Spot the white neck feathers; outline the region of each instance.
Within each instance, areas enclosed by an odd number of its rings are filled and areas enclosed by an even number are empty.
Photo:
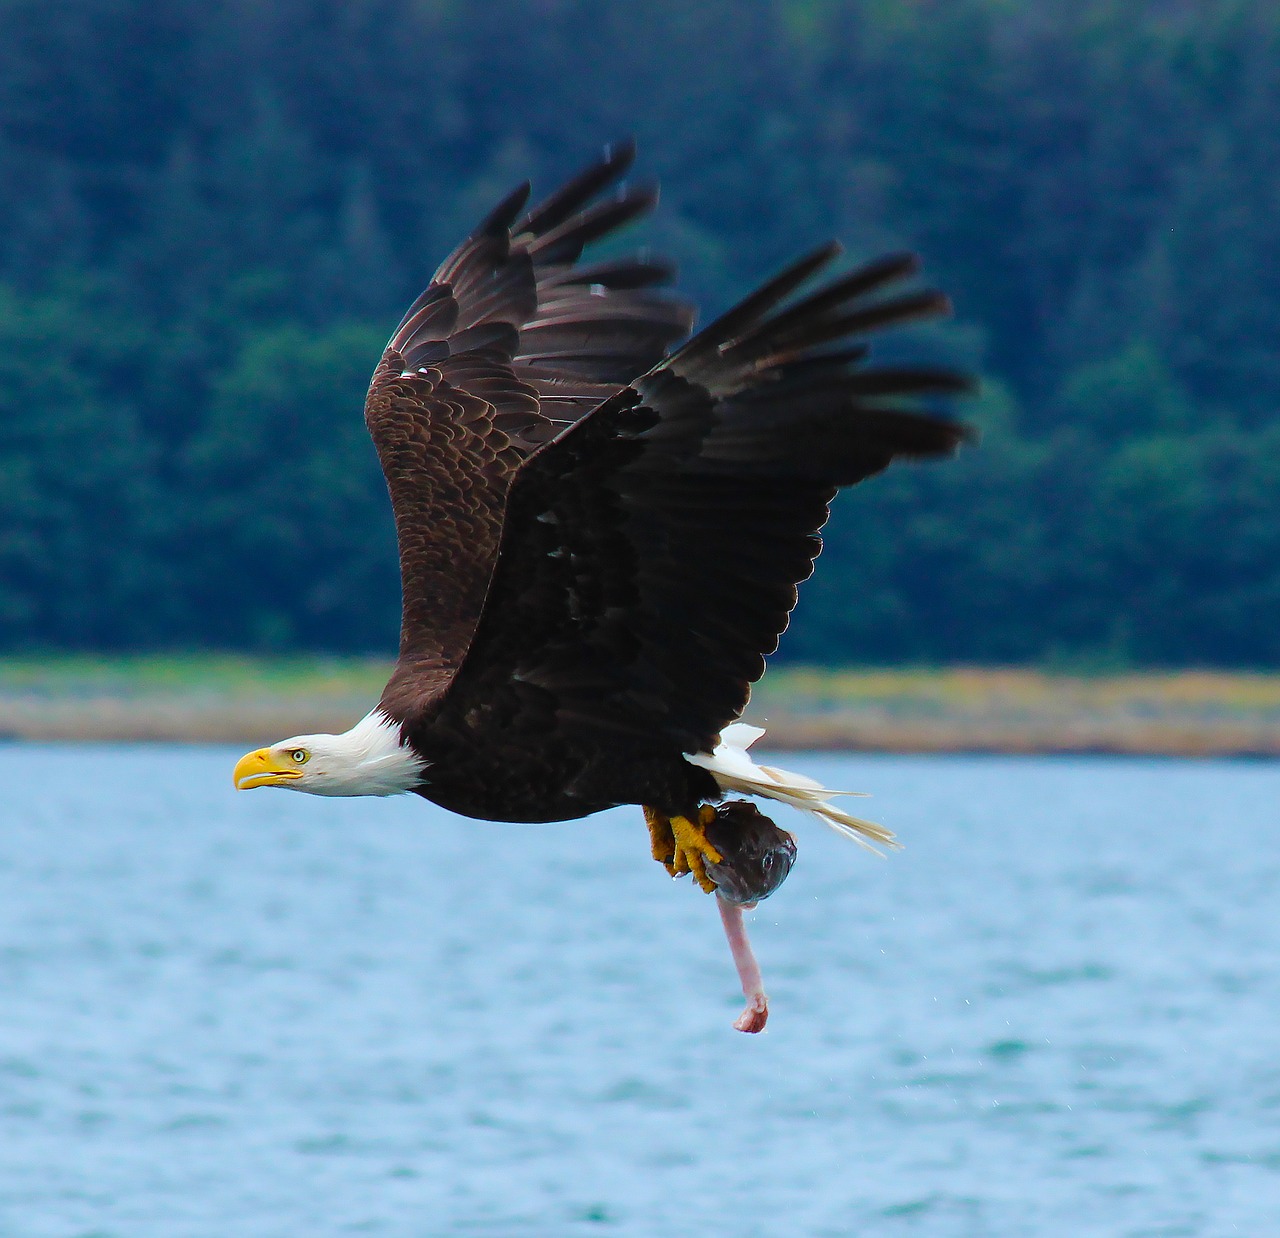
[[[401,727],[376,707],[351,729],[341,734],[304,737],[303,743],[311,752],[310,768],[296,789],[329,796],[392,795],[407,792],[419,784],[427,764],[410,746],[401,743]]]

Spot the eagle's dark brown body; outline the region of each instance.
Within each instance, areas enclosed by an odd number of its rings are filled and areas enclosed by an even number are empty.
[[[884,468],[894,457],[950,454],[964,434],[956,424],[921,410],[918,397],[963,389],[965,381],[943,370],[868,367],[856,337],[894,323],[938,313],[947,303],[937,292],[894,290],[916,267],[909,254],[873,262],[799,299],[793,295],[839,252],[829,245],[798,263],[687,343],[670,351],[692,325],[693,309],[670,290],[671,269],[647,258],[580,264],[583,246],[650,208],[652,190],[608,190],[632,161],[629,147],[612,153],[535,210],[522,215],[527,186],[503,203],[447,261],[397,329],[372,380],[365,415],[387,477],[400,545],[404,602],[400,661],[380,704],[427,766],[418,792],[466,816],[522,821],[562,820],[628,802],[683,815],[720,793],[712,776],[683,757],[713,749],[722,728],[739,716],[821,547],[817,534],[836,491]]]
[[[414,747],[432,762],[417,793],[461,815],[488,820],[526,822],[571,820],[622,804],[646,803],[670,815],[692,815],[700,803],[718,799],[721,793],[711,774],[688,763],[679,752],[647,750],[622,744],[576,743],[549,731],[545,740],[522,738],[519,760],[490,742],[487,734],[478,742],[468,728],[452,734],[446,724],[407,732]]]

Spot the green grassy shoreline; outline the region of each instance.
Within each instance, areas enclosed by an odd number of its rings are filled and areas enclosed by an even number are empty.
[[[847,669],[781,667],[770,672],[755,693],[746,719],[768,727],[767,745],[772,748],[917,752],[1105,752],[1203,756],[1280,756],[1280,674],[1194,671],[1080,675],[1009,668]],[[257,743],[304,731],[345,729],[376,700],[390,663],[370,658],[143,655],[0,658],[0,738],[35,741],[147,741]]]

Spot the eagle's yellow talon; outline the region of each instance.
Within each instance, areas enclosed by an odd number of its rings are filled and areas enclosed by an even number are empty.
[[[676,845],[669,818],[654,809],[644,806],[643,812],[651,837],[651,853],[654,859],[663,865],[671,875],[675,876],[675,865]]]
[[[704,891],[710,893],[717,887],[706,872],[706,862],[719,863],[723,856],[706,840],[704,822],[706,818],[706,813],[700,810],[697,821],[678,815],[671,818],[671,827],[676,843],[677,865],[683,864],[682,870],[691,872],[695,880]],[[714,809],[711,809],[711,818],[714,819]]]
[[[654,808],[644,807],[644,813],[651,837],[651,851],[654,859],[662,864],[674,878],[691,872],[700,887],[709,894],[717,888],[706,872],[706,862],[719,863],[723,857],[705,838],[705,828],[715,820],[716,810],[712,805],[704,805],[699,809],[695,820],[681,816],[668,817]]]

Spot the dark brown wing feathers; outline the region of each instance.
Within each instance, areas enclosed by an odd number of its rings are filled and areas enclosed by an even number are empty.
[[[584,245],[650,209],[654,191],[621,187],[603,203],[594,200],[628,170],[634,151],[620,146],[538,207],[522,216],[530,188],[524,184],[502,201],[445,261],[396,329],[371,382],[365,417],[386,474],[400,541],[403,599],[401,666],[384,699],[398,710],[419,709],[452,679],[471,642],[493,574],[509,487],[522,461],[542,443],[660,360],[669,345],[687,333],[693,309],[669,290],[671,268],[634,258],[576,267]]]
[[[636,152],[635,140],[629,139],[607,146],[601,157],[528,212],[517,231],[534,236],[542,235],[550,232],[578,212],[597,195],[624,176],[634,163]]]
[[[511,734],[522,716],[553,720],[565,744],[610,734],[621,752],[660,742],[686,752],[709,749],[724,725],[739,715],[780,635],[821,545],[817,535],[836,491],[886,467],[895,456],[933,456],[951,453],[966,433],[954,422],[921,411],[918,397],[965,390],[968,380],[940,369],[862,368],[864,348],[847,345],[842,325],[855,321],[863,331],[941,310],[942,298],[930,293],[883,295],[890,284],[914,272],[914,259],[902,255],[869,265],[799,301],[783,303],[838,252],[828,246],[790,268],[526,462],[513,488],[500,559],[473,651],[448,695],[449,704],[483,700]]]
[[[373,434],[390,493],[399,542],[403,595],[399,681],[414,680],[409,702],[423,702],[447,685],[462,660],[482,609],[500,539],[507,491],[522,457],[505,433],[493,430],[494,410],[487,400],[450,384],[439,369],[427,368],[410,375],[401,374],[399,358],[385,359],[375,376],[366,407],[366,418]]]
[[[941,368],[867,367],[865,345],[849,338],[944,311],[946,299],[933,291],[899,290],[917,263],[908,253],[881,258],[802,296],[802,287],[841,252],[833,243],[799,260],[664,360],[665,351],[688,331],[692,309],[670,292],[671,267],[645,256],[578,265],[585,245],[651,208],[656,194],[642,187],[602,195],[630,165],[635,151],[621,146],[522,218],[525,190],[509,197],[448,260],[396,332],[370,389],[368,421],[388,476],[401,544],[405,605],[400,663],[383,705],[418,731],[438,716],[456,744],[501,744],[618,745],[617,753],[704,750],[741,710],[777,641],[821,544],[817,536],[835,491],[884,468],[894,457],[947,455],[965,436],[961,426],[920,408],[920,398],[963,391],[967,380]]]

